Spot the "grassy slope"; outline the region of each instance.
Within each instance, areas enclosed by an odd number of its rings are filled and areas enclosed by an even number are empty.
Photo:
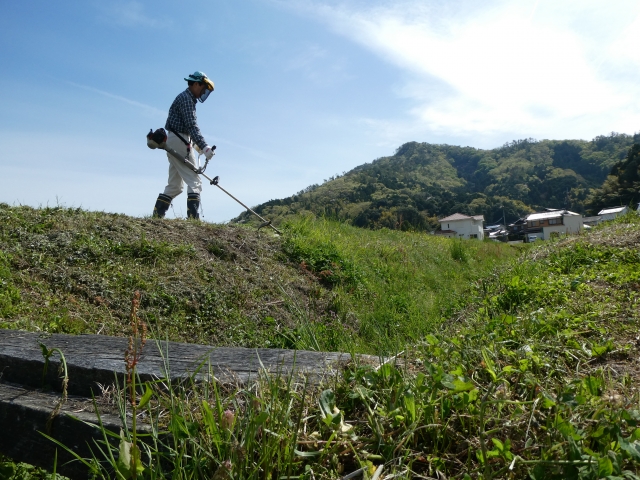
[[[159,412],[170,412],[174,459],[179,458],[173,478],[229,478],[224,469],[230,468],[233,478],[274,478],[292,475],[307,479],[334,478],[364,466],[369,477],[379,465],[385,473],[407,478],[417,474],[424,478],[446,478],[635,479],[640,472],[640,372],[638,336],[640,329],[640,219],[635,213],[584,235],[534,247],[507,267],[475,279],[473,288],[447,305],[458,309],[417,341],[409,342],[397,361],[378,368],[353,363],[321,393],[290,382],[266,380],[259,388],[203,391],[184,396],[180,403],[168,397],[160,388],[151,402]],[[415,258],[438,258],[450,271],[459,266],[454,279],[483,255],[484,244],[468,244],[480,249],[472,254],[453,243],[420,244],[422,237],[382,231],[363,238],[343,225],[303,223],[293,226],[282,249],[290,259],[303,257],[305,274],[319,286],[318,279],[334,288],[330,293],[356,310],[376,297],[358,299],[358,287],[376,293],[397,288],[396,293],[412,287],[413,271],[401,265],[417,265]],[[20,277],[4,268],[3,308],[10,308]],[[146,465],[164,479],[159,461]],[[20,257],[14,244],[11,263]],[[401,277],[394,268],[408,276],[403,288]],[[178,426],[190,424],[188,436]],[[453,255],[461,260],[448,263]]]
[[[282,239],[244,227],[211,225],[178,220],[138,219],[117,215],[58,208],[37,209],[0,205],[0,327],[56,332],[126,335],[131,298],[135,290],[142,291],[141,315],[158,335],[174,340],[218,345],[273,346],[388,353],[409,339],[421,337],[453,309],[473,281],[516,253],[511,247],[493,243],[459,243],[464,261],[453,260],[450,242],[421,234],[386,231],[371,232],[331,222],[304,220],[286,227],[287,233]]]
[[[463,303],[464,307],[420,341],[410,344],[397,360],[378,368],[353,364],[322,393],[289,385],[276,393],[273,386],[253,392],[234,391],[220,403],[238,416],[232,439],[220,455],[238,478],[298,475],[303,479],[335,478],[363,466],[370,477],[379,466],[386,475],[414,478],[445,478],[620,479],[637,479],[640,472],[640,368],[638,357],[640,322],[640,219],[635,213],[586,235],[539,245],[499,273],[480,279]],[[280,445],[278,460],[267,464],[273,442],[254,433],[274,405],[289,406],[270,427],[289,442]],[[233,445],[253,445],[249,458]],[[205,429],[198,434],[199,442],[212,441]],[[198,422],[202,414],[196,412],[189,420]],[[221,463],[212,463],[212,472]]]

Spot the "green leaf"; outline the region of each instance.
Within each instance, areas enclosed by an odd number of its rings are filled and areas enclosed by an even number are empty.
[[[121,439],[119,445],[119,453],[117,461],[117,468],[120,473],[126,478],[131,477],[131,443],[126,441],[125,436],[123,431],[121,429],[120,434]]]
[[[437,337],[436,337],[432,334],[428,334],[426,337],[426,341],[431,345],[436,345],[440,343],[440,342]]]
[[[473,389],[463,394],[465,403],[468,404],[473,402],[476,401],[479,395],[479,392],[477,388],[473,388]]]
[[[297,456],[308,458],[320,456],[322,452],[318,451],[302,451],[295,449],[294,452]]]
[[[255,424],[260,425],[264,424],[268,417],[268,413],[266,412],[262,412],[255,418],[254,422]]]
[[[637,441],[631,442],[619,436],[618,439],[621,449],[628,454],[631,458],[637,462],[640,462],[640,445]]]
[[[143,408],[147,405],[151,398],[153,393],[152,389],[151,389],[149,384],[147,381],[146,386],[145,392],[144,394],[140,400],[138,407],[139,408]]]
[[[493,438],[491,439],[493,443],[497,448],[500,451],[504,451],[505,448],[503,442],[496,438]]]
[[[493,382],[497,380],[497,376],[495,372],[495,364],[493,360],[492,360],[490,356],[490,352],[485,348],[482,349],[482,354],[485,364],[485,370],[489,373],[492,378]]]
[[[202,401],[203,421],[209,432],[212,436],[218,432],[218,426],[210,406],[207,401],[203,399]]]
[[[600,378],[592,376],[589,376],[584,378],[582,382],[583,386],[591,395],[595,396],[599,396],[602,388],[605,382]]]
[[[335,406],[336,408],[335,396],[334,392],[329,389],[322,391],[319,400],[320,407],[324,418],[327,416],[333,417],[334,411]]]
[[[598,478],[607,477],[613,473],[613,465],[610,458],[606,457],[601,457],[598,462]]]
[[[613,342],[610,340],[601,345],[595,346],[592,347],[591,352],[593,356],[598,357],[603,355],[609,352],[614,350],[614,346]]]
[[[415,398],[413,394],[409,393],[404,395],[403,400],[404,405],[409,415],[409,419],[412,424],[415,420],[416,416],[415,402]]]
[[[473,383],[464,381],[462,378],[457,378],[452,381],[443,381],[442,384],[447,388],[451,390],[455,393],[457,393],[471,390],[475,388]]]

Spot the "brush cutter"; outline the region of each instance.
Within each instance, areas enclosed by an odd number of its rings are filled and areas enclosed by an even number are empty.
[[[174,150],[166,145],[167,136],[165,130],[161,128],[155,131],[151,130],[147,136],[147,144],[150,149],[161,149],[166,151],[180,161],[184,162],[191,170],[207,179],[212,186],[213,184],[262,221],[258,228],[268,227],[272,228],[275,232],[281,235],[282,233],[272,224],[270,220],[266,220],[261,216],[219,185],[219,178],[217,175],[212,179],[204,173],[208,165],[209,160],[207,159],[203,167],[198,166],[197,169],[189,160],[189,153],[187,150],[187,155],[183,157]],[[212,145],[212,150],[215,151],[216,147]]]

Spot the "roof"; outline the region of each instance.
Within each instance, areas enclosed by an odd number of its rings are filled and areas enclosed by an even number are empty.
[[[438,235],[452,234],[456,234],[457,232],[453,230],[439,230],[435,231],[435,234]]]
[[[600,216],[591,216],[589,217],[583,217],[583,221],[584,223],[591,222],[596,222],[602,219],[601,218]]]
[[[579,214],[565,210],[557,210],[553,211],[539,213],[533,213],[526,217],[526,221],[534,221],[543,219],[558,218],[565,216],[574,216]]]
[[[623,207],[616,207],[612,208],[604,209],[599,212],[598,211],[598,215],[604,215],[608,214],[621,213],[624,209],[628,208],[625,206],[621,206]]]
[[[484,216],[482,215],[469,216],[458,213],[454,214],[444,218],[440,219],[439,222],[451,221],[462,220],[466,220],[470,219],[475,220],[479,220],[484,221]]]

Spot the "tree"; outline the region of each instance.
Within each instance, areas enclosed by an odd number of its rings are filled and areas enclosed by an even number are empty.
[[[636,143],[630,148],[625,160],[614,165],[609,175],[600,189],[595,190],[588,202],[592,212],[595,213],[603,208],[613,206],[634,204],[640,200],[640,144]]]

